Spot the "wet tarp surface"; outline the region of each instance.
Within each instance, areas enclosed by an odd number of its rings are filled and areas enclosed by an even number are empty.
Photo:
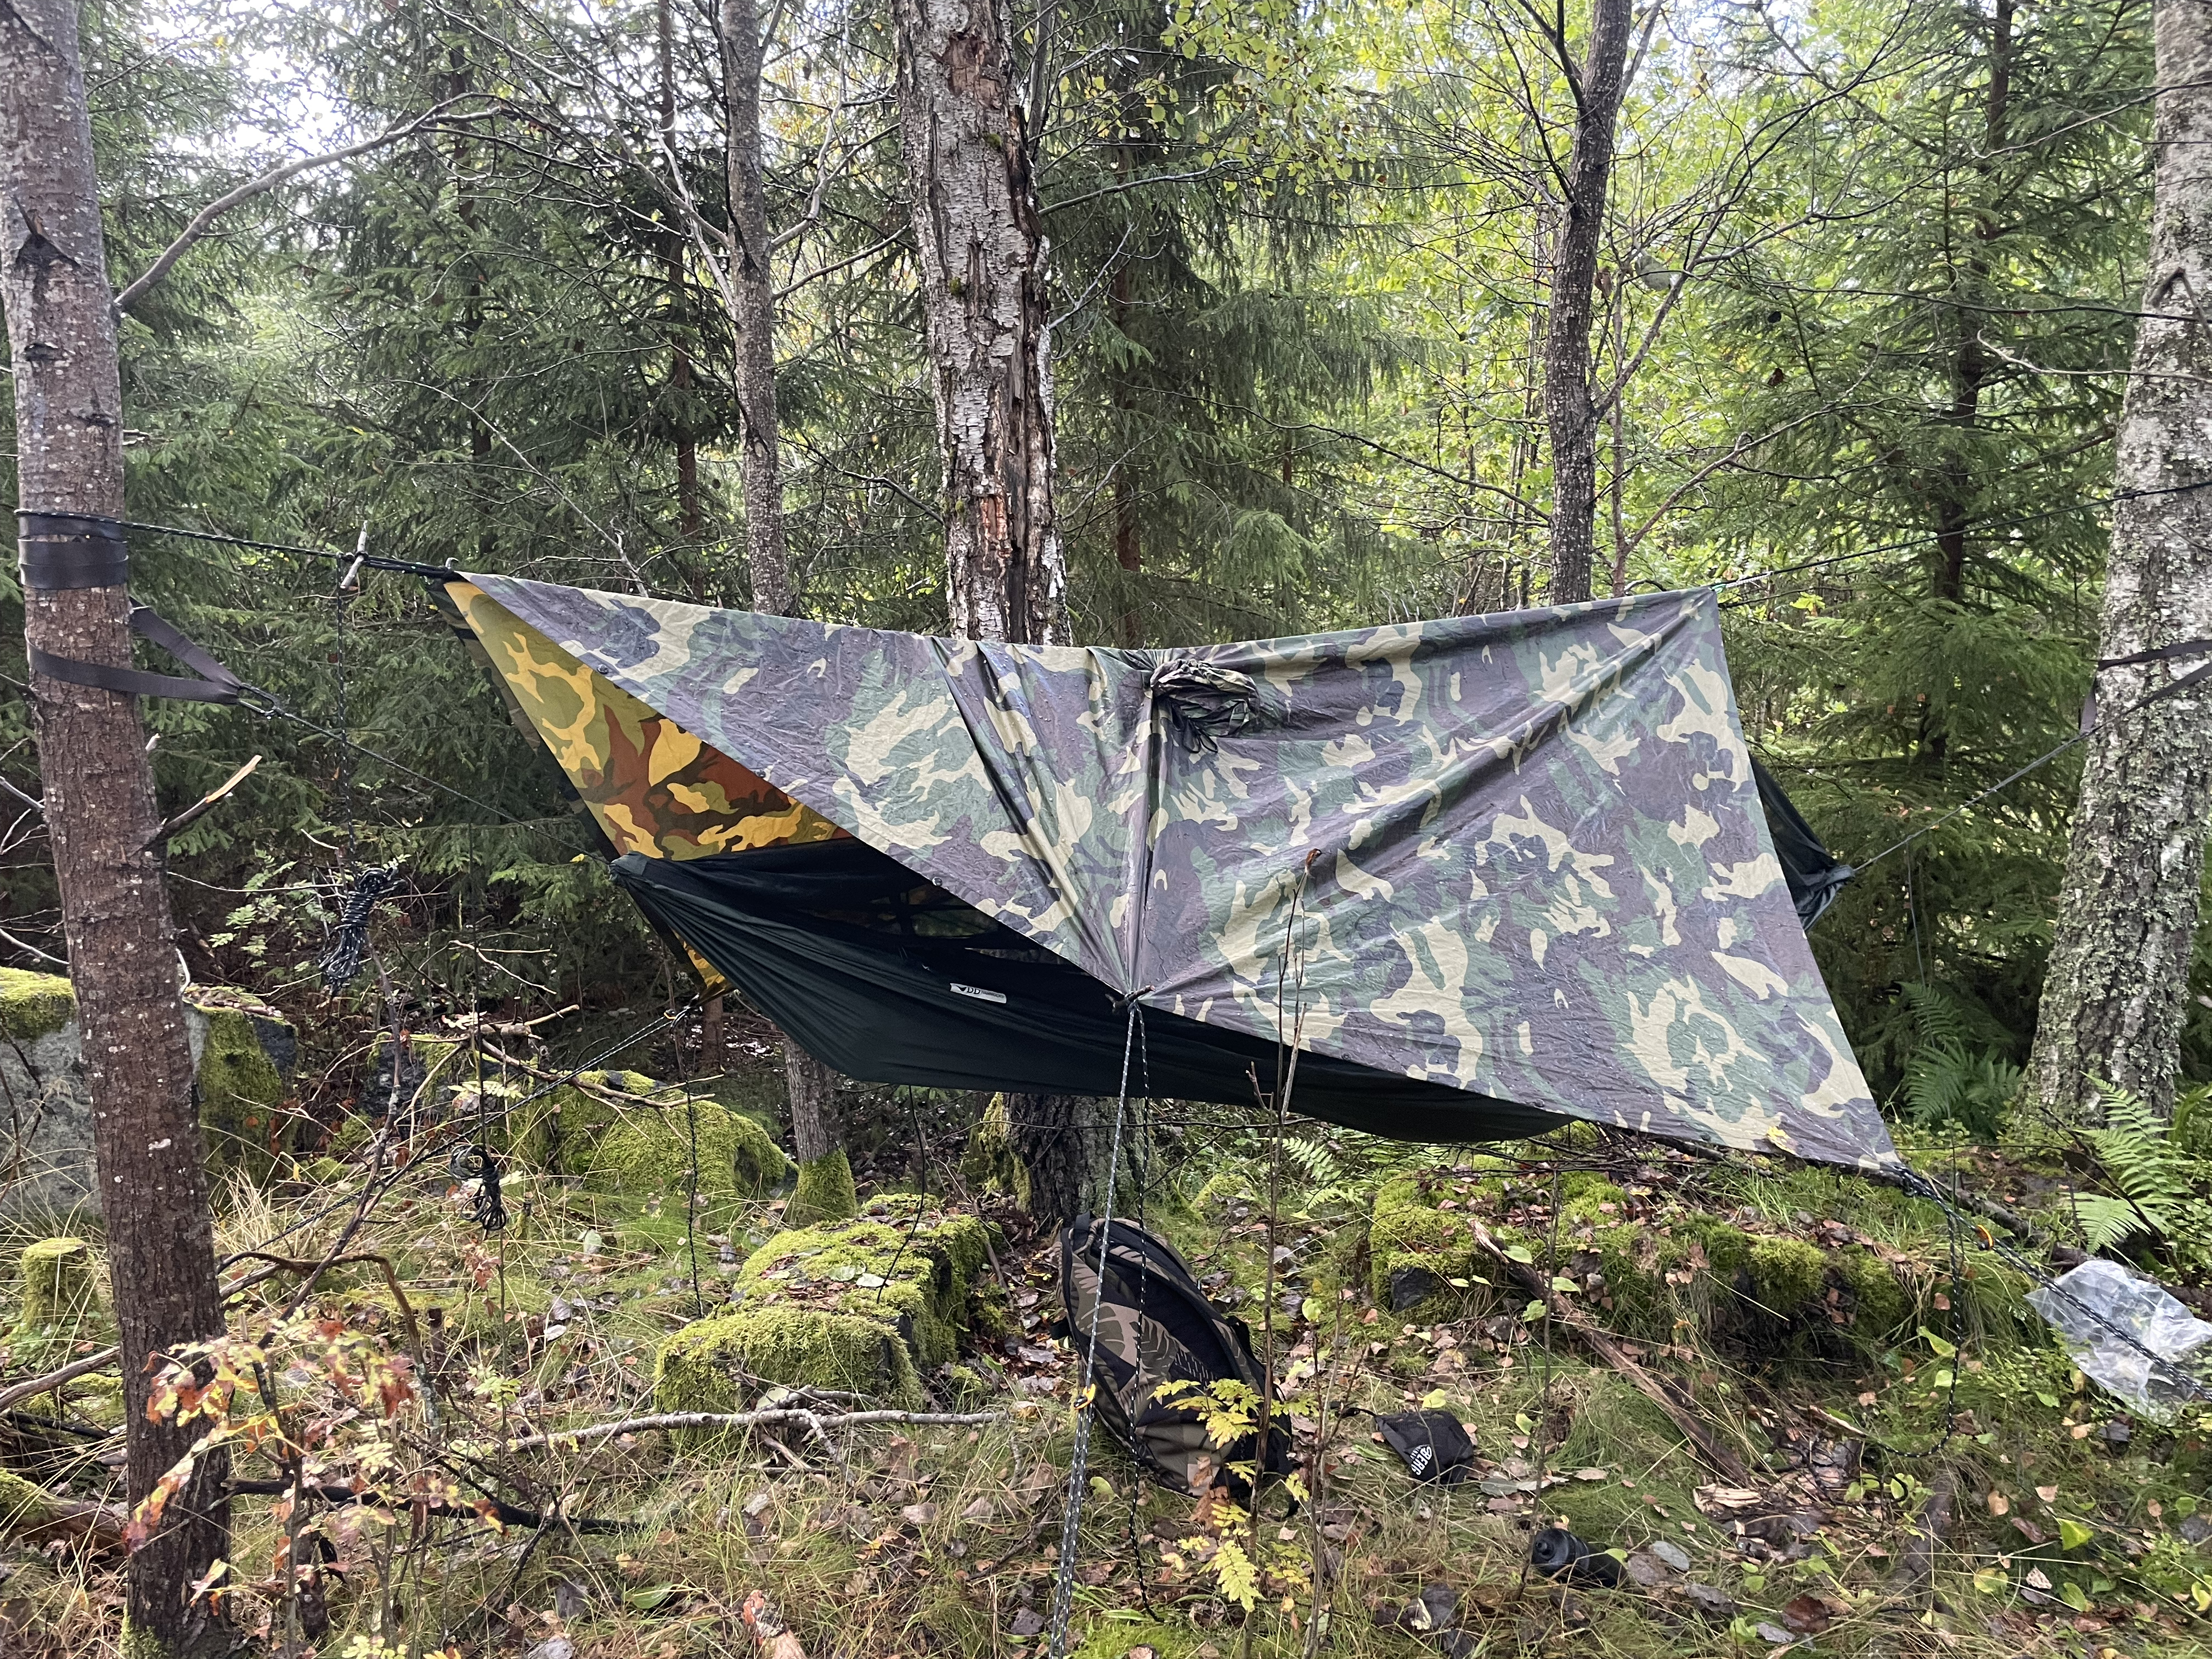
[[[1770,836],[1732,696],[1712,594],[1701,592],[1170,652],[1012,646],[886,633],[481,575],[452,589],[531,722],[542,729],[597,813],[637,827],[618,847],[678,862],[842,831],[1117,995],[1237,1037],[1275,1042],[1280,1008],[1309,1052],[1492,1101],[1700,1141],[1869,1165],[1895,1158],[1814,966]],[[641,759],[581,753],[616,705],[663,725]],[[696,781],[710,751],[761,787],[726,814]],[[656,813],[695,820],[668,846]]]

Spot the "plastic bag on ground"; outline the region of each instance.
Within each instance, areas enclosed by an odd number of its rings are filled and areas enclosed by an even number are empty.
[[[2170,1421],[2179,1406],[2194,1398],[2212,1397],[2212,1392],[2180,1363],[2212,1341],[2212,1324],[2199,1320],[2157,1283],[2139,1278],[2115,1261],[2093,1257],[2026,1299],[2061,1334],[2075,1364],[2084,1374],[2141,1414],[2158,1421]]]

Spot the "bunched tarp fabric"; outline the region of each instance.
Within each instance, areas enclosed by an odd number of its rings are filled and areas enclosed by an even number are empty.
[[[1309,1054],[1388,1076],[1346,1075],[1342,1093],[1372,1089],[1382,1133],[1437,1133],[1413,1101],[1468,1097],[1457,1134],[1522,1133],[1528,1114],[1563,1115],[1692,1140],[1873,1167],[1896,1158],[1814,963],[1771,840],[1735,705],[1710,590],[1176,652],[996,645],[850,628],[481,575],[448,590],[526,722],[541,733],[628,861],[620,877],[691,948],[740,983],[803,961],[834,978],[838,936],[818,908],[780,902],[741,872],[756,848],[793,860],[857,839],[999,931],[1009,999],[1061,962],[1110,1027],[1121,997],[1209,1034],[1193,1044],[1273,1054],[1283,1009]],[[851,1017],[792,1029],[816,1053],[866,1078],[864,1007],[880,1019],[890,994],[858,990]],[[927,947],[900,943],[902,973],[936,987],[903,1020],[962,995]],[[888,962],[880,927],[861,926],[842,945]],[[1357,1109],[1304,1092],[1298,1103],[1327,1116]],[[1223,1098],[1194,1075],[1183,1092]],[[1424,1086],[1390,1103],[1396,1080]]]

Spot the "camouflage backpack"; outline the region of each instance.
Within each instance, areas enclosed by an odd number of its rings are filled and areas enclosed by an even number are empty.
[[[1205,1388],[1221,1380],[1237,1380],[1258,1391],[1263,1382],[1245,1325],[1218,1311],[1171,1246],[1126,1222],[1115,1219],[1109,1231],[1084,1214],[1061,1233],[1061,1293],[1079,1363],[1088,1342],[1093,1306],[1098,1305],[1096,1394],[1099,1419],[1143,1467],[1180,1491],[1196,1492],[1224,1480],[1241,1492],[1246,1483],[1225,1466],[1252,1460],[1255,1434],[1224,1447],[1212,1444],[1194,1409],[1157,1398],[1162,1383],[1188,1381]],[[1279,1407],[1268,1436],[1267,1470],[1282,1474],[1291,1468],[1287,1412]],[[1102,1297],[1098,1240],[1101,1232],[1111,1232]]]

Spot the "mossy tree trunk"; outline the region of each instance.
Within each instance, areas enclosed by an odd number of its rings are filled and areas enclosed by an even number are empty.
[[[2173,1105],[2212,814],[2212,679],[2137,706],[2203,665],[2197,657],[2130,662],[2103,671],[2097,683],[2100,720],[2090,739],[2035,1037],[2033,1083],[2043,1103],[2071,1119],[2094,1121],[2101,1112],[2092,1077],[2131,1090],[2163,1113]],[[2160,0],[2155,10],[2154,196],[2150,256],[2118,447],[2112,533],[2100,624],[2100,658],[2124,659],[2212,637],[2212,494],[2197,487],[2212,476],[2212,324],[2203,319],[2212,296],[2212,12],[2197,0]]]
[[[85,568],[25,583],[26,630],[46,814],[76,1000],[126,1391],[126,1490],[134,1504],[191,1448],[199,1425],[147,1419],[150,1356],[220,1334],[223,1327],[201,1138],[191,1097],[193,1070],[160,860],[149,849],[159,821],[143,729],[132,696],[64,681],[40,665],[40,657],[126,669],[132,662],[126,572]],[[20,506],[52,518],[25,523],[26,553],[41,541],[100,558],[104,544],[65,520],[118,520],[124,516],[123,421],[113,295],[108,283],[76,6],[70,0],[22,0],[0,10],[0,272],[14,371]],[[131,1557],[126,1579],[127,1628],[141,1650],[181,1645],[204,1618],[189,1589],[226,1548],[228,1458],[205,1457],[149,1544]]]

